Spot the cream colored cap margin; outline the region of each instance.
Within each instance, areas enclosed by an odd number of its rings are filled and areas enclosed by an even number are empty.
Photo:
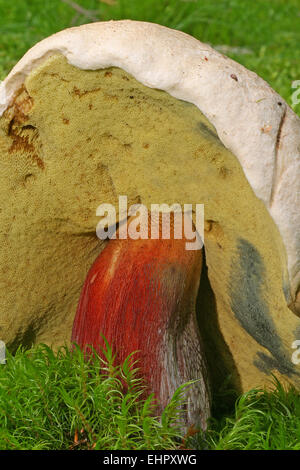
[[[94,70],[112,66],[122,68],[146,86],[163,90],[175,97],[195,104],[215,127],[221,141],[238,158],[255,193],[265,204],[278,227],[286,249],[292,296],[294,300],[300,283],[300,119],[287,104],[264,80],[234,61],[188,35],[156,24],[126,20],[94,23],[64,30],[41,41],[29,50],[0,85],[0,117],[7,108],[28,74],[49,56],[58,52],[63,54],[69,63],[81,69]]]

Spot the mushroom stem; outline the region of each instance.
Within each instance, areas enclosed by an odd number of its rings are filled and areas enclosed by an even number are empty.
[[[86,351],[91,344],[100,355],[104,343],[101,334],[108,340],[119,363],[135,350],[141,374],[148,386],[149,392],[154,392],[158,405],[158,411],[162,411],[178,387],[190,380],[197,381],[186,389],[186,424],[198,424],[204,429],[209,413],[209,394],[207,373],[196,316],[195,306],[202,265],[202,250],[186,251],[186,239],[121,239],[111,239],[91,267],[84,284],[73,325],[72,340]]]

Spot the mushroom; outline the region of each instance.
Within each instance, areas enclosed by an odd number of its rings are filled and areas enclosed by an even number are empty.
[[[293,344],[300,337],[299,300],[300,270],[300,222],[299,199],[300,171],[300,120],[283,99],[254,73],[188,35],[154,24],[126,20],[90,24],[65,30],[42,41],[27,52],[0,86],[0,242],[1,292],[2,306],[0,317],[1,337],[11,349],[36,342],[45,342],[57,346],[69,341],[80,293],[93,262],[108,268],[109,254],[118,243],[113,240],[100,242],[95,233],[98,204],[113,203],[119,220],[118,201],[120,195],[127,195],[129,204],[141,203],[150,209],[151,204],[205,204],[205,253],[196,308],[200,333],[213,389],[219,386],[228,374],[237,391],[270,384],[271,372],[284,382],[300,385],[300,366],[292,362]],[[198,286],[200,275],[194,277],[194,287]]]

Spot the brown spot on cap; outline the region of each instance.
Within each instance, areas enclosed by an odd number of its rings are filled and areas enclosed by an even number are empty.
[[[267,134],[271,131],[272,127],[272,125],[267,125],[269,126],[263,126],[261,129],[262,132]]]

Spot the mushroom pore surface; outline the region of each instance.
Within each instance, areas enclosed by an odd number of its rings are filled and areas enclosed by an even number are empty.
[[[292,343],[300,330],[300,320],[288,309],[284,292],[287,285],[286,255],[278,230],[262,201],[255,196],[236,157],[221,143],[214,128],[196,106],[172,97],[164,91],[148,88],[121,69],[113,67],[94,71],[83,71],[69,64],[60,54],[49,57],[29,74],[17,97],[0,119],[0,148],[1,162],[0,183],[1,309],[0,320],[1,336],[11,349],[41,341],[57,347],[70,340],[72,325],[81,288],[89,268],[105,245],[96,238],[97,206],[103,203],[113,203],[117,210],[119,195],[127,195],[129,205],[140,202],[150,207],[151,203],[205,204],[205,248],[208,279],[214,296],[215,316],[211,315],[200,300],[198,304],[199,326],[204,322],[210,325],[210,332],[218,330],[221,340],[213,343],[212,354],[219,361],[234,365],[233,380],[241,390],[269,382],[271,372],[299,385],[299,373],[290,360]]]

